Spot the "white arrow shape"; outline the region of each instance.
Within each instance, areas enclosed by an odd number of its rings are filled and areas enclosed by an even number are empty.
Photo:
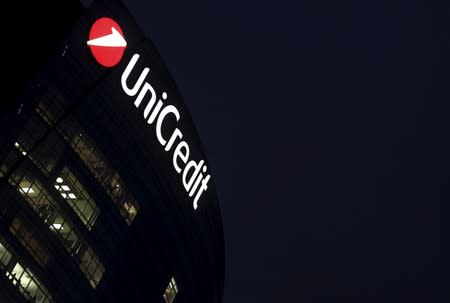
[[[121,34],[113,27],[111,27],[111,34],[110,34],[100,37],[87,41],[88,46],[89,45],[95,46],[112,47],[123,47],[127,46],[127,44],[125,40]]]

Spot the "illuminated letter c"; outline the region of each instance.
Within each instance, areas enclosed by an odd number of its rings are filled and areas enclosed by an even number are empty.
[[[167,142],[162,136],[161,130],[162,126],[162,123],[165,117],[170,113],[171,113],[175,116],[177,121],[181,118],[178,111],[176,107],[172,105],[167,105],[161,112],[158,118],[156,126],[156,133],[159,143],[164,146]]]

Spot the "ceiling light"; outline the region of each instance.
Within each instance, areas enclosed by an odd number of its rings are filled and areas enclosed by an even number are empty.
[[[22,187],[21,190],[26,193],[35,193],[35,191],[30,187]]]

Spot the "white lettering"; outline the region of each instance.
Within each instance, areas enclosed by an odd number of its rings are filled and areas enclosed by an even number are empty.
[[[159,100],[155,108],[149,118],[147,122],[148,124],[152,124],[156,118],[160,111],[163,104],[161,100]]]
[[[147,92],[151,92],[151,97],[149,102],[145,108],[144,113],[144,118],[147,118],[156,100],[156,94],[153,88],[150,84],[146,82],[143,86],[139,94],[134,103],[137,109],[139,106]]]
[[[152,85],[148,82],[144,82],[150,70],[147,66],[144,68],[133,87],[131,88],[127,86],[128,79],[136,64],[141,55],[134,54],[121,76],[121,84],[124,91],[128,96],[133,97],[138,94],[134,102],[135,107],[139,108],[145,97],[149,100],[144,110],[143,115],[148,124],[152,124],[156,120],[155,130],[157,139],[167,153],[172,147],[177,139],[182,140],[183,134],[179,128],[175,128],[168,141],[163,137],[162,132],[163,123],[168,115],[172,114],[178,123],[181,117],[178,109],[173,105],[164,106],[163,100],[167,100],[167,92],[161,92],[161,99],[157,101],[157,93]],[[189,197],[195,196],[193,203],[194,211],[198,206],[198,202],[203,193],[207,190],[209,181],[211,176],[209,175],[205,176],[207,168],[204,164],[204,160],[201,160],[197,163],[194,159],[189,161],[190,151],[189,144],[185,141],[180,141],[174,150],[172,158],[173,167],[178,174],[180,174],[184,165],[184,170],[181,177],[184,188]],[[179,166],[181,163],[188,164]],[[147,96],[150,92],[150,97]]]
[[[177,159],[178,158],[182,158],[180,159],[184,162],[182,163],[186,163],[189,157],[189,148],[188,144],[184,141],[181,141],[177,146],[174,152],[173,157],[173,165],[178,174],[179,173],[180,173],[182,169],[178,166]],[[184,148],[185,152],[183,155],[181,148]]]
[[[171,138],[170,138],[168,143],[167,144],[165,148],[165,151],[169,151],[171,148],[173,144],[177,137],[181,139],[183,136],[183,135],[179,129],[177,127],[172,134]]]
[[[204,160],[201,160],[198,164],[193,160],[191,160],[186,166],[183,173],[183,179],[182,177],[183,184],[185,188],[186,192],[189,192],[190,188],[195,180],[195,179],[197,175],[200,171],[201,167],[203,166]],[[186,179],[188,174],[192,167],[193,169],[194,167],[194,171],[191,176],[188,182]]]
[[[199,200],[202,193],[208,189],[207,184],[210,178],[210,175],[209,175],[205,177],[206,178],[202,180],[202,184],[194,200],[193,205],[194,209],[197,209],[198,205],[198,200]]]
[[[149,72],[149,68],[146,67],[142,72],[138,79],[138,80],[132,89],[128,88],[127,84],[127,80],[131,72],[140,56],[137,54],[135,54],[130,61],[121,77],[121,84],[123,89],[127,95],[131,96],[135,96],[142,84],[145,78]]]
[[[177,121],[181,118],[178,111],[176,107],[172,105],[167,105],[161,112],[157,121],[156,128],[156,133],[159,143],[164,146],[167,142],[162,136],[161,127],[162,129],[162,123],[165,117],[170,113],[171,113],[175,116]]]

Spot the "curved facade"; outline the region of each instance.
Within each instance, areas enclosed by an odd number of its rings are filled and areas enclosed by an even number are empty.
[[[60,35],[38,69],[29,71],[29,77],[2,111],[1,120],[2,126],[0,154],[0,193],[0,302],[222,302],[224,276],[224,247],[221,217],[214,181],[197,132],[180,94],[161,57],[153,45],[140,30],[124,5],[118,1],[96,1],[75,18],[69,30]],[[108,20],[99,30],[95,27],[96,21]]]

